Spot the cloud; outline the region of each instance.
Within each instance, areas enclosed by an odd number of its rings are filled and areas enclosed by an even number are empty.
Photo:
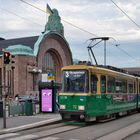
[[[135,25],[109,0],[101,0],[103,1],[97,0],[92,1],[90,0],[67,0],[69,1],[63,0],[48,0],[46,1],[42,0],[25,0],[28,2],[45,11],[46,9],[46,3],[48,3],[52,9],[54,8],[58,9],[60,17],[62,18],[62,22],[64,26],[65,32],[65,36],[68,42],[73,53],[74,58],[82,59],[83,60],[88,59],[87,46],[86,41],[90,38],[97,36],[107,36],[115,38],[119,44],[123,44],[123,48],[128,51],[131,55],[136,57],[137,60],[139,57],[139,53],[140,49],[138,48],[140,43],[139,40],[140,33],[139,28]],[[10,1],[12,0],[0,0],[0,13],[1,11],[0,22],[0,36],[6,38],[13,38],[18,37],[39,35],[43,31],[48,17],[45,13],[30,6],[18,0]],[[125,1],[119,0],[114,0],[120,8],[121,8],[138,24],[140,24],[140,18],[139,20],[140,12],[140,4],[138,1],[130,0]],[[114,65],[119,65],[119,63],[115,64],[116,60],[119,60],[120,64],[122,62],[121,66],[130,64],[127,61],[129,57],[121,51],[116,48],[114,48],[110,45],[108,45],[109,50],[107,50],[108,55],[107,62]],[[103,63],[103,46],[94,48],[95,53],[100,63]],[[64,22],[63,19],[77,26],[78,27],[88,31],[88,32],[84,31]],[[8,10],[12,13],[5,11]],[[136,62],[135,65],[139,65]],[[1,10],[5,8],[6,10]],[[134,61],[131,57],[130,59]],[[17,15],[12,14],[16,13]],[[91,34],[87,33],[90,32]]]

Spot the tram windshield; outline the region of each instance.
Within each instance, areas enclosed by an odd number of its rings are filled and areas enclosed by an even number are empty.
[[[62,87],[63,92],[72,92],[76,93],[87,92],[89,91],[88,82],[89,81],[88,78],[88,72],[85,70],[66,70],[68,71],[63,71],[63,89]]]

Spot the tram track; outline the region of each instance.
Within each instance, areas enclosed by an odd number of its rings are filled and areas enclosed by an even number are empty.
[[[81,126],[65,125],[67,126],[64,126],[57,128],[52,129],[43,131],[40,133],[36,133],[39,137],[32,139],[35,140],[42,139],[42,138],[50,136],[57,134],[63,133],[66,132],[77,129],[81,128]]]
[[[97,137],[94,139],[91,140],[107,140],[111,139],[116,140],[123,140],[139,130],[140,122],[140,121],[136,121],[134,122],[133,122],[120,128],[120,129],[113,131],[108,132],[110,133],[106,133],[106,134],[99,137]]]
[[[16,140],[20,139],[33,140],[57,140],[55,139],[62,140],[69,140],[73,139],[78,140],[107,140],[111,139],[116,140],[123,140],[139,130],[140,122],[139,115],[135,114],[134,116],[132,115],[131,115],[128,117],[121,117],[121,118],[114,121],[111,121],[103,123],[98,122],[88,123],[73,121],[62,122],[62,121],[55,123],[42,126],[38,126],[38,127],[25,130],[11,133],[3,135],[1,135],[0,139],[5,140]]]
[[[73,130],[78,129],[85,126],[82,122],[82,124],[72,123],[72,125],[69,121],[70,124],[68,124],[63,122],[59,122],[57,123],[45,126],[41,126],[37,128],[27,129],[29,130],[20,131],[20,134],[23,135],[31,134],[35,136],[37,136],[31,139],[32,140],[37,140],[47,137],[57,134],[63,133],[66,132]]]
[[[53,136],[59,134],[64,133],[70,131],[76,130],[77,128],[77,130],[83,127],[87,127],[91,125],[98,124],[98,123],[101,124],[100,122],[85,123],[83,122],[67,121],[68,122],[59,121],[57,122],[55,122],[55,123],[42,126],[33,128],[32,129],[28,129],[23,131],[19,131],[21,135],[24,135],[22,136],[29,134],[31,134],[35,136],[34,138],[31,138],[31,140],[35,140],[44,139],[44,138]],[[104,138],[108,137],[107,138],[115,134],[117,135],[117,133],[121,133],[121,131],[117,130],[113,131],[110,131],[110,132],[103,135],[99,137],[96,137],[96,139],[90,139],[93,140],[107,140]],[[124,131],[125,128],[127,128],[135,123],[135,124],[139,122],[137,121],[130,123],[127,125],[124,126],[119,129]],[[128,137],[127,136],[126,134],[125,137],[122,138]],[[123,118],[125,117],[120,117]],[[106,123],[108,122],[103,122]]]
[[[132,123],[122,127],[119,130],[111,131],[110,132],[105,134],[106,135],[100,135],[102,136],[91,139],[89,140],[107,140],[111,139],[116,140],[122,140],[124,139],[133,133],[135,133],[138,129],[140,125],[140,121],[136,121]],[[74,123],[69,125],[66,125],[68,124],[59,127],[57,128],[53,128],[49,130],[42,131],[41,133],[35,133],[39,136],[38,137],[31,139],[33,140],[37,140],[42,139],[46,137],[49,137],[54,135],[59,134],[73,130],[79,129],[83,127],[87,127],[92,124],[79,125],[78,123],[78,125],[74,125]],[[131,129],[132,127],[132,131]]]
[[[37,127],[31,128],[24,130],[16,131],[19,132],[22,134],[26,133],[39,132],[43,130],[47,130],[60,127],[65,125],[62,121],[58,121],[50,124],[45,125],[47,124],[38,126]]]

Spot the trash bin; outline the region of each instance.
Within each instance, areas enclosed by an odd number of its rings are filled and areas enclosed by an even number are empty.
[[[3,117],[3,101],[0,101],[0,117]]]
[[[33,115],[33,107],[32,100],[31,99],[27,99],[25,102],[25,115],[28,116]]]

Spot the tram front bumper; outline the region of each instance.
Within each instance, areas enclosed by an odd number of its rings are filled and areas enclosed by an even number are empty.
[[[76,110],[78,111],[74,110],[69,111],[67,110],[59,110],[60,113],[62,117],[62,119],[68,119],[77,118],[84,119],[86,114],[85,115],[85,111]]]

